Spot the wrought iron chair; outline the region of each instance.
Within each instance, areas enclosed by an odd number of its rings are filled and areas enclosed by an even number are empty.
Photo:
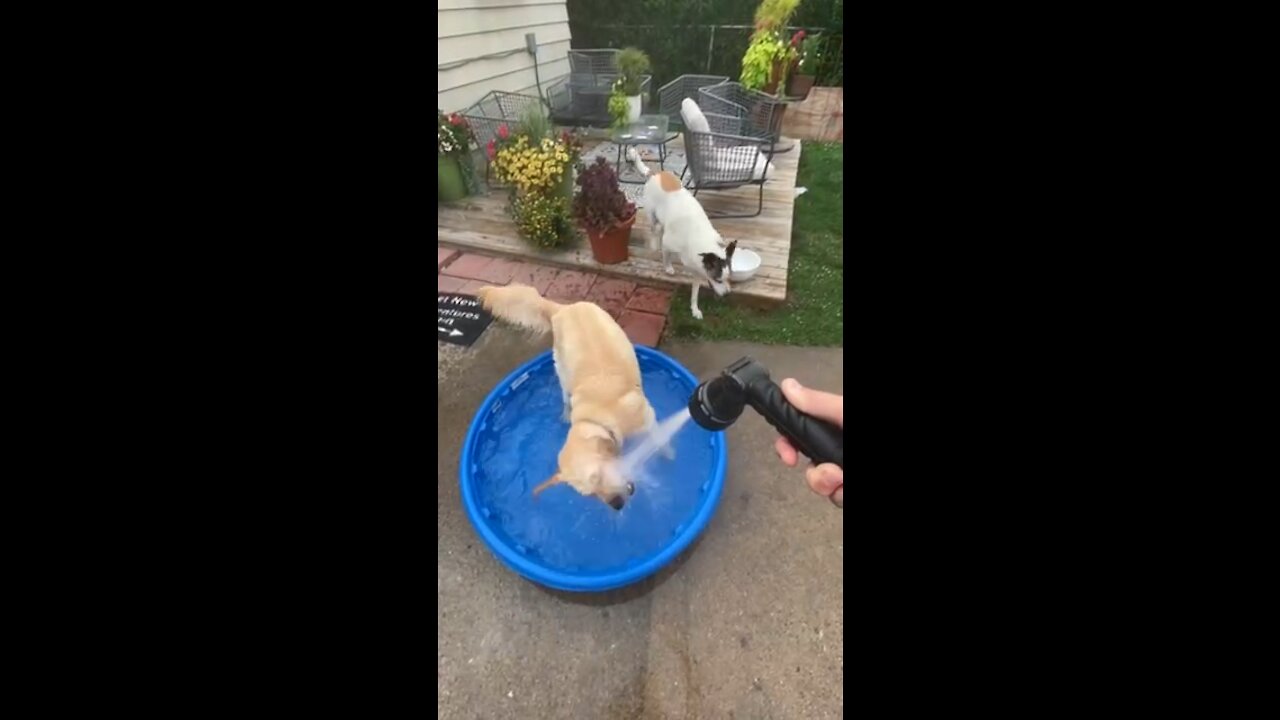
[[[772,161],[772,144],[762,145],[758,137],[733,132],[741,127],[741,118],[704,112],[711,132],[692,131],[687,128],[683,131],[687,161],[686,167],[680,178],[683,182],[686,173],[690,174],[690,181],[686,183],[696,197],[699,190],[728,190],[751,185],[759,186],[757,208],[753,213],[741,214],[707,213],[710,217],[725,218],[760,216],[763,208],[763,190]]]
[[[700,101],[699,92],[701,88],[726,82],[729,78],[722,76],[687,74],[680,76],[663,86],[658,90],[660,114],[667,116],[671,128],[683,128],[683,119],[680,112],[683,100],[687,98],[696,102]]]

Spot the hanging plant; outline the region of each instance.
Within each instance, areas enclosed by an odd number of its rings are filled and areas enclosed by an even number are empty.
[[[740,79],[742,85],[753,90],[761,90],[771,83],[781,84],[784,80],[789,49],[788,45],[779,34],[771,32],[757,32],[753,37],[743,58]]]

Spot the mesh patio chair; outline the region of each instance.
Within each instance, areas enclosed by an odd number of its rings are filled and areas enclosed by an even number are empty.
[[[711,132],[683,130],[687,163],[680,180],[684,181],[686,172],[691,175],[687,185],[696,197],[699,190],[728,190],[751,185],[758,185],[758,200],[755,212],[746,214],[727,214],[707,213],[711,218],[755,217],[761,214],[763,207],[763,188],[773,156],[772,145],[762,145],[759,138],[730,132],[741,127],[741,118],[704,112]]]
[[[680,76],[663,86],[658,90],[660,114],[667,116],[671,127],[677,129],[683,128],[683,121],[680,111],[683,100],[687,98],[696,102],[700,101],[699,92],[701,88],[726,82],[729,78],[722,76],[686,74]]]
[[[776,97],[746,88],[738,82],[726,82],[721,84],[700,88],[698,104],[705,112],[736,118],[737,126],[732,134],[753,138],[757,143],[774,145],[780,141],[782,120],[785,110],[785,103]]]
[[[461,113],[471,126],[474,132],[482,154],[485,159],[485,182],[489,185],[490,167],[486,150],[488,143],[498,137],[498,128],[505,124],[511,131],[533,107],[545,112],[545,103],[540,97],[500,91],[491,91],[466,110]]]
[[[616,72],[572,72],[548,86],[547,97],[553,121],[562,125],[607,127],[612,124],[612,118],[608,111],[608,99],[619,76]],[[642,75],[641,80],[641,98],[647,97],[650,91],[652,79],[650,75]]]
[[[553,121],[565,125],[607,127],[613,123],[607,107],[613,85],[620,75],[618,59],[622,51],[618,49],[576,49],[567,51],[570,68],[569,74],[551,84],[546,91]],[[647,98],[650,92],[652,79],[650,75],[643,75],[641,82],[641,98]]]
[[[571,73],[610,74],[615,74],[619,73],[617,59],[622,50],[616,49],[579,49],[568,51],[568,57]]]

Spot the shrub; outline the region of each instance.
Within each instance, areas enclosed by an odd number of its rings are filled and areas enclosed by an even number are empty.
[[[532,193],[513,197],[511,208],[519,234],[536,247],[547,249],[554,249],[573,242],[577,236],[574,226],[568,198],[557,195],[542,193]]]
[[[632,218],[635,213],[635,204],[629,202],[619,186],[617,173],[603,156],[597,156],[596,160],[582,171],[576,180],[582,191],[575,196],[573,204],[573,215],[588,232],[599,235]]]

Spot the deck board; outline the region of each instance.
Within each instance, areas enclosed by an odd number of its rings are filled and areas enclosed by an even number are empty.
[[[668,275],[663,268],[658,249],[649,247],[649,219],[642,211],[633,226],[633,243],[630,260],[614,265],[602,265],[595,262],[585,241],[578,247],[547,251],[534,248],[518,237],[514,223],[508,212],[508,200],[504,191],[490,191],[455,203],[438,205],[438,243],[451,247],[519,258],[574,269],[583,269],[602,274],[673,286],[688,286],[690,279],[677,267],[676,276]],[[731,299],[761,306],[772,306],[785,302],[795,200],[796,177],[802,144],[796,141],[794,150],[774,157],[774,173],[765,186],[764,208],[760,216],[749,218],[711,218],[713,224],[726,240],[737,240],[740,247],[753,250],[761,256],[761,268],[751,280],[734,284]],[[754,186],[727,191],[701,191],[697,197],[709,212],[749,212],[755,209],[759,190]]]

